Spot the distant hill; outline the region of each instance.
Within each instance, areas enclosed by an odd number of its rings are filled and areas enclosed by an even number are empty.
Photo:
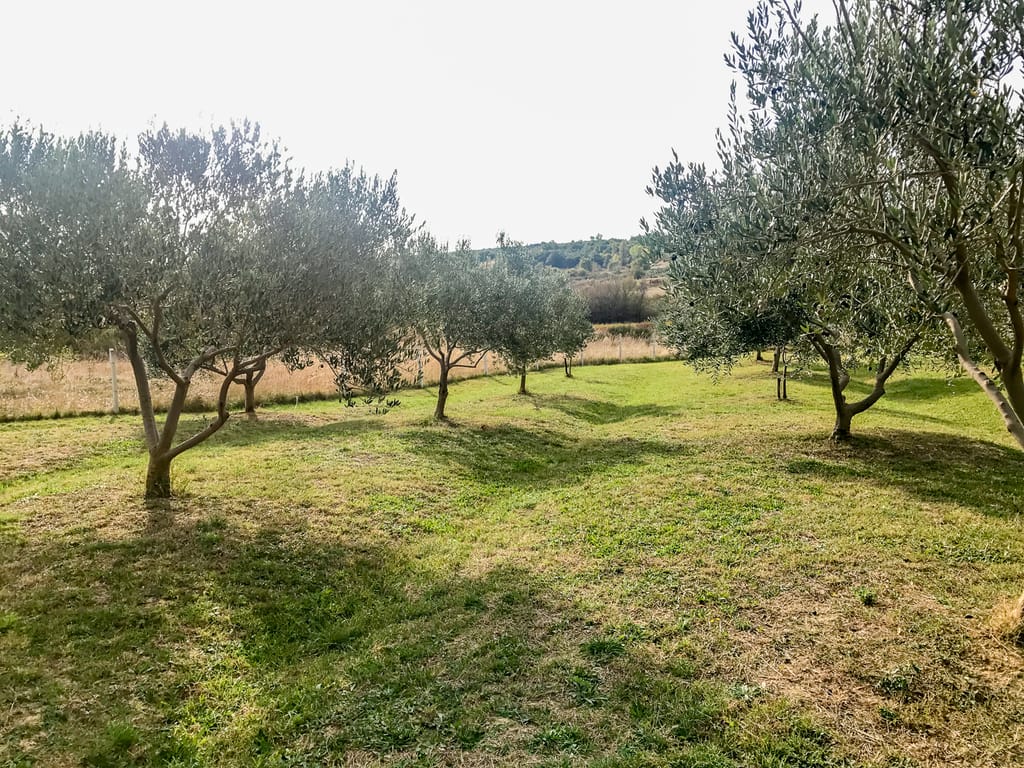
[[[580,278],[588,273],[603,271],[614,273],[629,272],[638,278],[646,269],[646,253],[639,235],[627,239],[605,238],[597,235],[587,240],[578,240],[562,243],[551,241],[525,245],[528,254],[538,262],[560,269],[570,270]],[[481,260],[493,259],[498,249],[481,249],[476,252]]]
[[[525,246],[528,255],[538,262],[568,272],[577,290],[589,301],[591,321],[597,323],[629,323],[646,321],[657,313],[659,300],[665,294],[664,285],[665,263],[652,263],[639,235],[627,239],[605,238],[598,235],[589,239],[560,243],[552,241],[530,244]],[[481,261],[495,258],[498,249],[477,249],[476,254]]]

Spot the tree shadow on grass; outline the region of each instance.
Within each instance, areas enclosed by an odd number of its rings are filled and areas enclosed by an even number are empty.
[[[885,383],[886,394],[883,402],[898,401],[919,402],[953,397],[973,395],[977,390],[977,385],[968,378],[962,377],[944,379],[933,376],[898,376]],[[863,397],[869,394],[873,388],[870,379],[872,375],[869,371],[862,369],[853,372],[851,380],[846,391],[850,399]],[[830,381],[826,372],[818,371],[793,375],[791,382],[826,389],[830,388]]]
[[[667,417],[676,415],[679,411],[678,407],[655,404],[643,404],[625,405],[604,400],[600,400],[572,395],[535,395],[535,404],[541,408],[553,408],[575,419],[594,425],[612,424],[647,417]]]
[[[335,420],[325,423],[313,423],[297,417],[291,417],[286,414],[275,414],[250,421],[243,415],[233,415],[222,428],[201,445],[208,446],[236,447],[283,441],[298,441],[328,437],[349,437],[369,432],[380,431],[389,426],[385,415],[348,418],[339,417]],[[178,434],[184,437],[201,430],[209,421],[194,419],[183,419]]]
[[[340,541],[329,532],[299,524],[258,528],[210,500],[177,505],[173,518],[120,538],[104,538],[91,529],[31,541],[16,550],[12,587],[4,589],[0,644],[6,663],[0,669],[0,753],[16,763],[80,761],[83,765],[336,764],[347,754],[364,754],[387,763],[419,756],[429,763],[454,764],[569,758],[590,753],[614,754],[629,744],[654,760],[710,749],[741,759],[765,742],[743,746],[745,703],[730,699],[724,683],[692,681],[692,666],[656,663],[643,648],[596,625],[583,610],[522,567],[500,566],[472,576],[431,566],[393,545],[374,540]],[[818,754],[830,740],[819,732],[806,732],[795,714],[765,736],[802,754]],[[764,719],[751,712],[753,727]]]
[[[536,428],[532,430],[503,424],[497,427],[407,430],[398,437],[411,451],[462,469],[477,481],[516,487],[538,487],[567,485],[591,475],[602,473],[624,466],[640,467],[653,458],[684,456],[686,450],[679,445],[657,440],[626,437],[580,440],[555,430]]]
[[[192,457],[203,455],[212,456],[229,449],[275,442],[312,442],[334,437],[345,439],[368,433],[381,431],[389,427],[384,416],[372,416],[312,424],[305,420],[285,415],[250,421],[241,416],[233,416],[221,429],[204,441],[181,455]],[[146,453],[145,440],[141,424],[132,424],[121,436],[91,444],[64,457],[51,458],[44,462],[29,463],[24,469],[0,469],[0,489],[11,487],[68,472],[80,472],[92,469],[102,469],[115,460],[145,460]],[[182,419],[176,438],[181,441],[200,431],[210,422],[210,418],[187,416]]]
[[[919,424],[923,423],[934,424],[956,429],[962,427],[962,420],[929,415],[896,407],[897,401],[891,400],[887,397],[874,406],[880,413],[900,419]],[[855,418],[853,425],[855,431],[859,426]]]
[[[485,736],[496,705],[518,695],[517,682],[540,653],[536,638],[571,612],[523,570],[499,567],[476,577],[433,572],[394,547],[370,542],[344,542],[305,527],[251,529],[236,522],[213,502],[181,503],[133,537],[111,540],[81,529],[73,542],[61,537],[21,548],[20,572],[37,574],[5,596],[0,645],[12,665],[0,671],[0,701],[6,711],[31,713],[8,721],[0,746],[28,760],[68,749],[89,765],[205,764],[232,753],[249,764],[281,756],[282,745],[311,750],[306,759],[327,761],[351,748],[382,753],[411,748],[470,749]]]
[[[962,377],[945,378],[941,379],[934,376],[900,377],[887,383],[886,387],[888,396],[908,401],[920,401],[972,395],[979,391],[977,384],[968,378]]]
[[[848,447],[819,449],[808,458],[791,460],[785,470],[795,474],[810,474],[830,478],[863,478],[882,486],[897,486],[928,502],[952,502],[995,517],[1010,518],[1024,513],[1024,452],[995,443],[940,433],[896,430],[878,430],[872,434],[856,436]]]

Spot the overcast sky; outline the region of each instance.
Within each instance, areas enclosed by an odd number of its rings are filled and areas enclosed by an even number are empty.
[[[17,117],[62,133],[97,128],[132,136],[154,121],[200,128],[245,117],[261,122],[267,135],[279,137],[297,163],[317,170],[351,161],[383,176],[397,169],[402,203],[443,240],[470,237],[478,248],[492,245],[499,229],[528,242],[632,235],[655,204],[644,192],[653,165],[666,163],[674,146],[683,159],[714,162],[714,128],[722,126],[731,75],[722,61],[731,30],[742,30],[752,0],[591,2],[520,0],[498,4],[476,0],[252,3],[248,2],[53,2],[35,1],[3,5],[4,42],[0,47],[0,115],[6,123]],[[808,9],[830,9],[829,0],[810,0]]]

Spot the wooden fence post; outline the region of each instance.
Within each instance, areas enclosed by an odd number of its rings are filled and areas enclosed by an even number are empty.
[[[115,350],[109,347],[108,354],[111,371],[112,414],[119,414],[119,401],[118,392],[117,369]]]

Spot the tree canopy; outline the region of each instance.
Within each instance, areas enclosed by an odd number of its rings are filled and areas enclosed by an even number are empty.
[[[101,329],[116,329],[122,337],[136,380],[149,459],[146,496],[168,496],[172,459],[214,434],[226,422],[229,384],[285,350],[310,347],[341,335],[353,342],[352,325],[341,322],[341,311],[366,306],[365,281],[352,279],[366,269],[367,253],[381,244],[365,233],[386,230],[397,240],[406,235],[394,214],[394,185],[371,181],[349,169],[308,179],[294,172],[276,144],[263,139],[257,125],[245,123],[202,133],[159,127],[140,136],[134,157],[117,138],[97,133],[65,138],[15,125],[0,136],[0,278],[5,346],[17,356],[37,363],[59,354]],[[215,418],[193,434],[178,441],[176,432],[191,382],[200,369],[223,374]],[[167,376],[174,384],[174,395],[162,424],[157,423],[149,387],[152,375]]]
[[[958,358],[999,407],[1007,427],[1024,446],[1020,417],[1024,403],[1021,363],[1024,333],[1018,301],[1019,272],[1024,254],[1019,224],[1024,196],[1021,171],[1024,110],[1014,79],[1022,61],[1020,4],[997,0],[966,3],[943,0],[923,4],[897,0],[837,0],[835,24],[803,19],[798,2],[764,0],[749,14],[746,36],[736,35],[728,61],[741,78],[749,107],[742,110],[734,90],[727,131],[719,136],[720,185],[726,220],[696,216],[693,221],[736,232],[743,251],[772,264],[775,284],[800,288],[816,316],[842,317],[855,310],[864,349],[879,350],[878,335],[893,342],[886,359],[920,326],[927,334],[928,320],[942,319],[951,328]],[[670,201],[687,191],[686,168],[676,163],[656,175],[655,192]],[[686,217],[667,215],[656,222],[660,232],[677,232],[686,226]],[[991,361],[995,377],[985,374],[975,360],[982,351]]]
[[[505,360],[509,368],[520,376],[520,394],[526,394],[527,367],[559,353],[571,355],[582,349],[591,332],[586,301],[571,287],[565,274],[534,264],[522,243],[501,235],[496,257],[491,266],[500,289],[502,300],[501,311],[490,329],[490,347]]]

